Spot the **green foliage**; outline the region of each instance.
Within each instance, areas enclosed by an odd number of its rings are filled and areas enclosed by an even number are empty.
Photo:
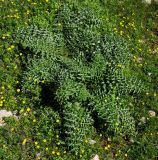
[[[84,10],[78,11],[74,6],[69,8],[66,4],[59,11],[56,20],[62,29],[61,30],[57,28],[58,32],[51,32],[46,30],[42,30],[32,26],[25,29],[20,30],[16,33],[17,37],[17,42],[23,46],[31,49],[34,55],[32,56],[28,56],[27,70],[23,73],[23,90],[26,94],[28,92],[33,94],[36,101],[40,98],[40,90],[42,90],[41,81],[44,80],[46,84],[52,83],[56,86],[53,87],[52,96],[61,106],[64,111],[64,122],[65,130],[67,146],[74,152],[78,154],[83,139],[88,133],[87,127],[92,125],[88,106],[90,106],[93,111],[98,113],[98,117],[102,119],[104,123],[108,123],[108,130],[114,132],[115,134],[123,136],[128,135],[135,135],[135,124],[134,120],[131,116],[125,98],[122,97],[134,93],[139,93],[143,87],[143,86],[126,74],[126,67],[128,67],[130,55],[127,43],[121,39],[115,36],[101,35],[99,28],[101,21],[94,16],[93,12]],[[68,54],[64,54],[65,50]],[[114,90],[117,93],[113,94]],[[75,131],[77,127],[78,132]],[[83,109],[84,106],[87,109]]]
[[[131,157],[130,159],[132,159],[136,158],[141,160],[146,159],[155,159],[158,154],[157,147],[157,135],[158,135],[156,131],[158,130],[157,123],[156,123],[158,119],[157,120],[157,117],[149,119],[146,125],[144,125],[142,133],[139,136],[138,134],[137,140],[135,144],[136,145],[131,145],[129,151],[130,149],[129,153]],[[137,154],[134,154],[135,153]]]
[[[158,77],[157,67],[158,63],[157,49],[157,5],[144,5],[141,0],[136,1],[96,0],[66,0],[62,1],[54,0],[31,0],[20,2],[17,0],[0,0],[0,13],[1,17],[0,26],[0,109],[14,110],[19,119],[12,117],[4,119],[6,125],[0,128],[0,159],[8,160],[15,159],[52,159],[56,160],[77,159],[91,159],[94,154],[98,154],[100,159],[143,159],[155,159],[158,157],[157,146],[157,135],[158,89],[157,85]],[[156,117],[150,117],[149,110],[155,111]],[[142,80],[149,89],[144,91],[144,86]],[[94,139],[96,143],[94,145],[90,144]],[[141,121],[145,117],[145,122]],[[131,138],[132,135],[136,136]]]
[[[0,146],[2,154],[0,154],[0,158],[3,159],[30,159],[30,157],[34,157],[39,153],[39,149],[42,149],[41,154],[42,156],[47,158],[51,156],[50,153],[52,150],[56,150],[55,148],[60,146],[62,143],[62,141],[60,137],[61,124],[61,120],[59,114],[51,109],[46,107],[42,109],[42,113],[41,111],[41,107],[40,107],[34,111],[32,110],[28,112],[27,110],[22,109],[18,115],[18,119],[13,117],[6,118],[5,121],[8,125],[0,128],[0,132],[1,136],[0,141]],[[45,149],[48,148],[48,151]]]
[[[125,100],[120,98],[121,97],[116,97],[115,93],[108,93],[110,94],[103,95],[99,95],[96,97],[94,97],[94,102],[95,110],[98,112],[98,116],[102,118],[104,120],[108,122],[108,130],[111,131],[115,131],[113,132],[117,135],[121,134],[122,136],[125,135],[135,135],[135,123],[134,119],[130,114],[130,112],[128,108],[127,109],[128,104]]]
[[[56,49],[62,46],[63,44],[62,34],[61,33],[57,34],[58,33],[54,34],[46,29],[38,29],[37,26],[31,26],[26,28],[18,30],[18,35],[15,35],[18,42],[19,41],[23,46],[24,47],[28,47],[33,50],[33,52],[37,53],[42,52],[51,53],[53,54],[52,50],[53,52]],[[57,48],[55,48],[56,46]]]
[[[79,83],[74,81],[69,78],[65,79],[61,81],[60,82],[60,86],[56,93],[57,97],[57,100],[58,98],[59,102],[64,103],[70,101],[75,102],[75,101],[79,102],[83,102],[87,100],[87,99],[90,95],[90,94],[86,88],[86,87],[83,83]]]
[[[82,107],[80,105],[77,101],[76,103],[72,104],[73,103],[69,103],[64,106],[63,115],[64,113],[64,123],[66,138],[66,144],[68,144],[68,147],[73,153],[74,151],[77,156],[80,151],[80,150],[84,148],[84,144],[86,139],[87,139],[94,134],[92,127],[92,123],[93,121],[91,117],[90,116],[89,111],[87,111]]]
[[[59,11],[56,20],[61,26],[62,24],[62,29],[65,41],[68,48],[72,54],[77,55],[78,55],[79,52],[84,52],[84,54],[89,54],[86,56],[91,56],[96,53],[96,50],[99,49],[96,45],[99,41],[98,37],[95,35],[99,34],[98,31],[99,30],[101,26],[101,22],[94,14],[91,10],[87,9],[81,10],[81,11],[77,9],[75,5],[74,5],[71,7],[67,6],[69,5],[64,5]],[[98,42],[97,43],[97,38],[98,40]]]

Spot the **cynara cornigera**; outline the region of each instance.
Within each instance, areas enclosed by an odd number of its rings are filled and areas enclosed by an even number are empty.
[[[41,87],[39,83],[43,80],[48,84],[54,84],[52,91],[52,99],[55,99],[59,106],[59,110],[62,110],[64,127],[65,139],[70,150],[76,153],[79,153],[80,147],[85,138],[89,137],[93,133],[94,129],[93,121],[96,121],[92,117],[93,112],[96,112],[98,117],[106,124],[107,122],[108,130],[118,135],[135,135],[135,124],[134,119],[130,116],[130,111],[127,104],[126,97],[134,93],[138,93],[144,88],[136,78],[126,74],[130,59],[130,54],[127,43],[122,39],[114,35],[102,35],[101,29],[102,25],[101,21],[94,14],[91,10],[79,10],[73,6],[63,5],[58,12],[54,22],[57,27],[50,31],[31,26],[27,28],[19,30],[17,33],[17,41],[24,47],[30,48],[34,55],[27,57],[27,68],[23,75],[23,89],[24,93],[32,93],[34,99],[39,100]]]

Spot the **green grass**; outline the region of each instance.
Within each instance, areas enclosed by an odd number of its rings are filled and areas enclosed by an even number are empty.
[[[0,86],[0,109],[6,109],[16,112],[18,119],[12,117],[4,119],[7,125],[0,128],[0,159],[9,160],[19,160],[46,159],[54,160],[81,159],[85,160],[90,159],[93,155],[98,154],[101,160],[115,159],[120,160],[126,159],[131,160],[156,160],[158,157],[158,128],[157,124],[158,120],[157,113],[155,117],[150,117],[148,111],[152,110],[158,113],[158,89],[157,85],[158,81],[158,23],[158,5],[154,4],[149,6],[141,3],[141,1],[132,1],[128,0],[120,1],[113,0],[105,1],[101,1],[97,0],[93,1],[85,0],[79,1],[67,0],[63,1],[53,0],[45,0],[35,1],[29,0],[19,3],[19,0],[0,0]],[[124,38],[128,43],[132,54],[129,68],[126,72],[141,79],[147,88],[146,93],[142,93],[132,97],[127,97],[129,106],[136,123],[136,128],[137,136],[130,138],[126,136],[121,137],[107,131],[107,127],[99,119],[96,125],[100,126],[91,138],[96,141],[96,144],[89,144],[89,139],[85,138],[77,156],[70,152],[65,141],[63,133],[63,120],[61,114],[53,110],[50,106],[49,99],[51,99],[50,92],[46,88],[47,98],[40,104],[38,98],[42,88],[36,88],[35,92],[35,96],[31,96],[25,95],[22,88],[23,82],[23,74],[26,70],[27,66],[26,61],[28,55],[32,56],[33,52],[27,48],[20,46],[15,40],[17,30],[34,24],[40,28],[45,28],[50,31],[54,28],[56,16],[64,2],[71,6],[74,2],[78,9],[87,8],[91,8],[95,13],[103,22],[101,32],[108,35],[114,34]],[[143,116],[147,119],[145,124],[139,125],[140,120]],[[42,85],[48,85],[44,80],[39,83]],[[67,54],[68,50],[63,53]]]

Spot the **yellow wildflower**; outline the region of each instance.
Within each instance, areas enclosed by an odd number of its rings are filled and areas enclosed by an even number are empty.
[[[41,147],[38,145],[37,148],[38,149]]]
[[[110,148],[111,146],[112,145],[108,144],[107,147]]]
[[[118,31],[117,28],[114,28],[114,30],[117,34]]]
[[[39,143],[36,141],[35,144],[36,145]]]
[[[123,22],[125,21],[121,21],[120,24],[123,28],[124,25]]]
[[[3,101],[0,101],[0,107],[4,106],[3,105]]]
[[[28,15],[30,12],[28,9],[26,13]]]
[[[120,35],[122,36],[123,35],[123,31],[120,31]]]
[[[59,138],[59,135],[56,135],[56,138]]]
[[[142,51],[141,47],[140,49],[139,47],[139,51]]]
[[[37,3],[35,2],[31,3],[34,5],[37,5]]]
[[[48,148],[44,149],[47,151],[48,151]]]
[[[27,139],[24,139],[22,143],[22,145],[25,145],[27,141]]]
[[[123,66],[121,64],[117,64],[119,65],[117,66],[121,68]]]
[[[143,65],[144,64],[139,64],[139,67],[142,67]]]
[[[34,124],[36,121],[36,119],[33,119]]]
[[[17,69],[17,66],[14,66],[14,69]]]
[[[52,151],[53,156],[55,153],[55,151]]]
[[[4,90],[5,88],[6,87],[2,86],[1,89]]]
[[[60,23],[58,23],[58,26],[61,27],[63,25]]]
[[[60,152],[55,153],[59,156],[60,154]]]
[[[46,143],[47,141],[48,140],[44,139],[43,142]]]
[[[20,91],[20,89],[17,89],[18,94]]]
[[[103,148],[106,150],[110,149],[106,146],[106,147]]]
[[[22,104],[25,104],[27,102],[24,100],[23,99]]]
[[[58,142],[57,145],[60,145],[60,142]]]
[[[20,113],[24,112],[24,111],[23,107],[20,111]]]
[[[10,48],[13,49],[16,47],[13,45],[11,45]]]
[[[88,143],[88,140],[86,138],[85,143]]]
[[[81,151],[81,153],[84,153],[85,152],[83,148]]]
[[[27,108],[27,112],[30,112],[31,109],[29,108]]]

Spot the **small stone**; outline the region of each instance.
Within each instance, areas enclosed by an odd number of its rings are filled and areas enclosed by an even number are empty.
[[[149,112],[148,112],[150,117],[155,117],[156,115],[155,111],[150,110]]]
[[[142,0],[142,2],[147,4],[151,4],[152,1],[150,0]]]
[[[18,117],[14,115],[13,114],[11,111],[4,110],[0,110],[0,126],[4,126],[5,125],[5,121],[2,119],[5,117],[10,117],[11,116],[15,118],[16,119],[18,119]]]
[[[96,141],[91,139],[89,139],[89,144],[93,145],[94,143],[95,145]]]
[[[10,111],[4,110],[0,110],[0,119],[4,117],[8,117],[13,116],[12,112]]]
[[[37,153],[36,156],[39,157],[41,156],[41,153]]]
[[[150,4],[153,3],[158,3],[158,0],[142,0],[142,3]]]
[[[90,160],[99,160],[99,156],[97,154]]]

